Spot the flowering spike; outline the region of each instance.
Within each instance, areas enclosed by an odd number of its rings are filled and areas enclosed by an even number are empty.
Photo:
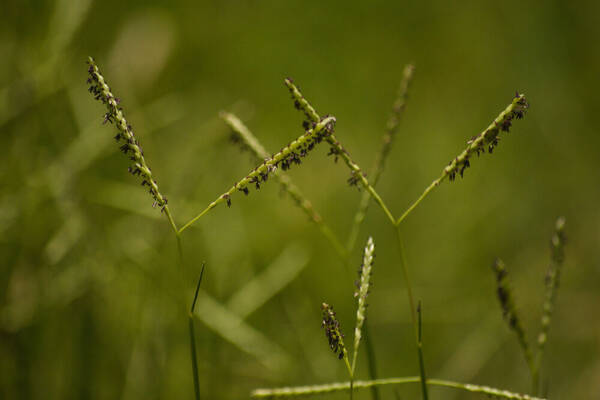
[[[528,365],[532,366],[533,358],[532,353],[526,338],[525,332],[517,313],[517,309],[513,297],[512,290],[508,278],[508,273],[502,260],[497,259],[492,266],[494,272],[496,276],[497,284],[497,296],[502,309],[504,318],[508,324],[510,329],[514,331],[518,339],[520,345],[524,353]]]
[[[362,329],[366,316],[366,311],[367,305],[366,300],[369,293],[371,272],[372,267],[375,254],[374,255],[375,246],[372,237],[369,237],[363,253],[363,260],[359,272],[359,278],[358,291],[354,294],[358,299],[355,329],[352,368],[353,371],[356,364],[358,349],[362,335]]]
[[[343,338],[344,336],[340,330],[340,325],[332,306],[326,303],[322,303],[321,310],[322,308],[322,327],[325,329],[325,333],[328,340],[329,346],[333,352],[337,355],[339,359],[347,359],[347,350],[344,344]]]
[[[153,198],[153,207],[157,206],[163,211],[167,203],[166,198],[159,192],[157,184],[144,158],[143,151],[135,137],[133,131],[125,118],[122,108],[119,107],[120,100],[113,95],[110,88],[105,81],[93,58],[88,57],[88,70],[89,76],[87,80],[89,87],[89,92],[98,100],[105,104],[107,111],[104,116],[103,124],[108,123],[114,124],[118,131],[114,138],[120,144],[120,149],[124,154],[128,154],[131,161],[133,161],[133,165],[128,168],[129,172],[142,178],[142,186],[148,185],[150,187],[149,192]]]

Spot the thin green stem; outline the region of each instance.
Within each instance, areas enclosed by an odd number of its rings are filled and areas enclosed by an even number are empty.
[[[420,300],[417,308],[418,318],[418,341],[417,339],[419,361],[420,373],[422,391],[422,395],[424,400],[428,400],[428,394],[426,382],[426,377],[424,361],[423,353],[422,348],[422,314],[421,303]]]
[[[405,254],[403,242],[401,236],[400,228],[396,226],[397,239],[399,248],[401,264],[401,268],[404,279],[406,283],[408,301],[411,312],[411,318],[414,329],[415,339],[418,343],[418,336],[417,319],[415,309],[415,305],[412,290],[408,273],[408,269]]]
[[[340,382],[320,385],[293,387],[289,387],[270,389],[256,389],[251,394],[251,398],[270,398],[293,397],[326,394],[341,391],[350,390],[351,386],[351,382]],[[485,386],[461,383],[452,381],[437,379],[427,379],[427,385],[445,387],[507,399],[516,400],[545,400],[540,398]],[[364,381],[354,381],[351,388],[358,389],[370,388],[375,386],[392,385],[399,385],[413,383],[420,383],[422,379],[418,376],[413,376],[409,377],[389,378]]]
[[[327,142],[334,148],[336,149],[336,155],[340,156],[351,170],[354,178],[358,180],[364,188],[378,204],[382,209],[392,224],[395,224],[396,219],[385,204],[380,196],[370,184],[359,166],[352,160],[347,152],[333,134],[326,138]]]
[[[171,227],[177,236],[179,236],[178,228],[177,227],[173,217],[168,207],[169,206],[165,206],[164,211],[169,221]]]
[[[218,205],[218,201],[214,201],[205,209],[195,217],[193,218],[182,226],[183,227],[178,230],[179,235],[183,233],[183,231],[190,227],[192,225],[201,218],[213,208],[217,205]]]
[[[424,198],[428,196],[430,192],[444,180],[447,175],[443,173],[441,176],[430,184],[416,201],[399,217],[395,224],[398,225],[418,206]]]
[[[421,324],[420,303],[418,309],[415,308],[413,295],[408,273],[408,269],[403,242],[401,236],[400,227],[396,225],[396,230],[400,255],[402,272],[406,283],[409,306],[411,313],[411,318],[415,336],[415,341],[417,349],[420,373],[421,375],[421,382],[424,382],[426,378],[422,351],[421,332]],[[423,400],[428,400],[427,386],[422,383],[422,394]],[[416,309],[420,317],[417,320]]]
[[[370,379],[373,380],[377,379],[376,360],[374,349],[370,336],[369,325],[368,321],[365,321],[364,328],[365,346],[367,355],[368,367],[368,371]],[[377,386],[371,387],[372,397],[373,400],[379,400],[380,398],[379,390]]]

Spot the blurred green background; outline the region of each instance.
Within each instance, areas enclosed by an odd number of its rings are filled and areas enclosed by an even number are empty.
[[[246,198],[235,195],[231,209],[219,206],[183,235],[184,269],[177,265],[176,242],[165,217],[151,207],[151,199],[126,171],[127,162],[113,142],[114,127],[101,125],[104,108],[86,92],[86,56],[93,55],[122,105],[179,225],[201,210],[254,167],[252,157],[229,143],[229,130],[218,117],[219,110],[235,111],[271,152],[302,134],[302,117],[292,106],[282,78],[291,75],[320,113],[337,116],[336,134],[359,164],[368,170],[377,151],[406,62],[416,64],[416,75],[403,121],[378,190],[398,216],[465,146],[465,141],[485,128],[511,100],[516,90],[525,93],[532,107],[493,153],[475,160],[463,179],[442,184],[402,225],[414,294],[423,301],[425,362],[429,376],[489,385],[521,392],[529,391],[529,373],[515,338],[502,321],[490,265],[500,255],[509,267],[518,304],[531,342],[539,329],[545,271],[549,262],[548,243],[556,217],[564,214],[569,242],[565,267],[541,378],[551,398],[597,398],[600,393],[600,305],[599,114],[600,27],[598,2],[447,2],[172,1],[151,5],[145,1],[7,1],[2,1],[0,23],[0,397],[4,399],[165,399],[194,397],[186,316],[203,259],[207,264],[196,329],[202,398],[219,399],[246,398],[253,388],[346,380],[345,367],[329,350],[320,325],[320,305],[324,300],[335,306],[349,342],[354,324],[354,268],[347,269],[314,226],[273,181]],[[358,268],[366,236],[373,235],[377,247],[368,320],[380,377],[418,375],[418,364],[394,232],[381,210],[372,205],[351,259]],[[289,174],[344,242],[361,195],[345,183],[349,172],[342,163],[334,164],[322,146]],[[432,388],[431,398],[474,399],[482,396]],[[402,398],[419,398],[418,385],[396,388]],[[365,355],[360,352],[358,378],[368,378]],[[384,399],[394,398],[393,388],[384,388]]]

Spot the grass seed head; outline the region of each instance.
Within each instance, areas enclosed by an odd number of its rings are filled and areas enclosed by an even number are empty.
[[[465,170],[471,166],[470,160],[475,153],[478,156],[487,152],[491,154],[500,141],[500,134],[509,132],[515,119],[522,119],[529,107],[524,95],[517,92],[511,103],[484,131],[470,139],[467,143],[467,147],[461,154],[451,161],[444,170],[444,176],[448,176],[450,181],[454,181],[457,175],[463,176]]]
[[[104,116],[103,120],[103,124],[109,123],[114,125],[118,131],[114,138],[120,144],[119,148],[121,152],[128,156],[132,164],[128,167],[128,171],[133,175],[142,178],[141,186],[148,186],[149,193],[153,199],[153,207],[159,207],[163,212],[168,202],[166,196],[162,195],[158,189],[157,183],[152,174],[151,169],[147,166],[142,149],[124,115],[123,110],[119,105],[121,100],[115,97],[92,57],[88,57],[88,75],[87,83],[90,85],[88,91],[93,95],[95,99],[103,103],[106,107],[107,111]]]
[[[344,335],[340,332],[340,325],[332,306],[326,303],[322,303],[321,310],[322,308],[322,326],[325,330],[325,334],[328,340],[330,349],[336,354],[339,359],[342,359],[347,356],[347,351],[345,347],[343,339]]]

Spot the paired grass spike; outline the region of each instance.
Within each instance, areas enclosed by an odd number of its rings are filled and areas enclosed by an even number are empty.
[[[374,163],[369,174],[371,185],[375,187],[383,171],[385,163],[390,151],[395,137],[405,108],[408,95],[408,90],[412,81],[414,73],[414,66],[409,64],[404,67],[403,76],[398,93],[398,96],[393,105],[392,109],[392,113],[387,123],[386,130],[383,136],[381,147],[375,158]],[[358,235],[360,227],[365,218],[370,200],[370,193],[364,192],[361,198],[358,210],[354,218],[352,227],[348,239],[347,246],[348,252],[354,248]]]
[[[271,399],[310,396],[328,394],[336,392],[351,390],[351,382],[339,382],[319,385],[290,387],[286,387],[271,389],[257,389],[251,392],[251,398],[267,398]],[[427,386],[437,386],[451,388],[465,391],[473,393],[479,393],[492,398],[516,400],[545,400],[543,399],[525,394],[521,394],[481,385],[468,384],[438,379],[427,379]],[[399,385],[413,383],[420,383],[422,379],[418,376],[413,376],[409,377],[389,378],[364,381],[353,381],[353,388],[360,389],[390,385]]]
[[[532,352],[526,337],[524,329],[519,318],[513,296],[513,292],[508,277],[508,272],[502,260],[498,259],[494,263],[492,267],[496,276],[497,286],[497,296],[503,312],[503,316],[509,327],[516,335],[525,357],[528,365],[531,369],[533,365],[533,359]]]
[[[444,180],[447,178],[451,181],[455,180],[457,173],[462,177],[465,171],[470,165],[470,161],[475,154],[478,156],[487,152],[492,153],[494,148],[499,144],[500,136],[503,132],[508,133],[514,120],[523,118],[529,106],[523,94],[516,93],[510,105],[503,111],[498,116],[484,131],[470,139],[467,143],[467,148],[450,162],[444,169],[440,177],[432,182],[423,193],[400,217],[395,223],[399,225],[427,195]]]
[[[302,209],[312,222],[316,224],[323,234],[330,242],[334,247],[342,259],[345,260],[347,256],[345,249],[327,224],[325,224],[321,216],[314,208],[311,202],[302,194],[300,190],[291,180],[289,176],[280,170],[276,170],[273,174],[279,182],[283,189],[292,199],[298,207]],[[246,147],[260,160],[270,158],[269,154],[258,140],[238,117],[231,113],[221,112],[220,116],[233,131],[232,137],[236,142],[240,141]]]
[[[86,82],[90,85],[88,90],[93,95],[95,99],[101,101],[106,107],[107,111],[104,116],[104,123],[114,124],[118,131],[114,138],[120,145],[120,150],[127,155],[132,163],[128,170],[132,175],[140,177],[142,186],[147,186],[150,194],[154,201],[152,207],[159,207],[168,217],[173,229],[177,232],[177,228],[167,206],[168,202],[167,198],[159,191],[157,183],[150,169],[145,160],[143,151],[138,141],[135,136],[131,126],[126,119],[124,115],[123,110],[120,106],[120,100],[114,96],[93,58],[89,57],[87,62],[89,76]]]
[[[352,172],[348,182],[352,187],[360,183],[365,189],[376,201],[383,210],[393,224],[395,224],[395,219],[381,198],[367,180],[366,175],[356,163],[351,159],[349,154],[332,133],[324,138],[331,146],[329,154],[334,155],[336,160],[341,157]],[[305,98],[292,80],[288,78],[285,83],[290,92],[296,108],[304,113],[307,119],[304,123],[305,126],[308,126],[320,123],[322,119],[309,102]]]

